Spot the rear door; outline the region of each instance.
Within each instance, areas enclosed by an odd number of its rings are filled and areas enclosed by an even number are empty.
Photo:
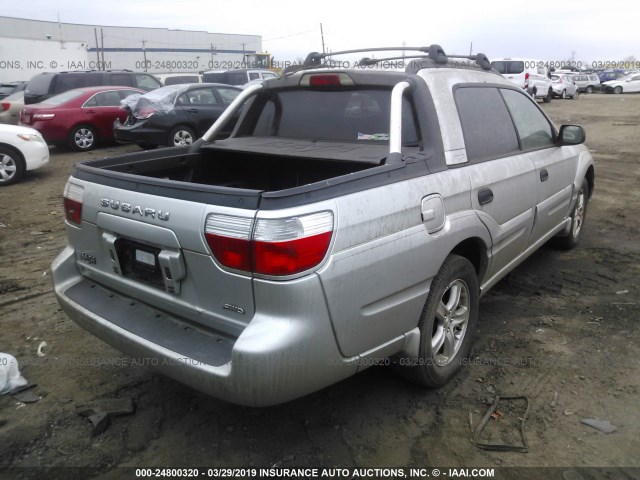
[[[521,150],[525,151],[535,166],[536,173],[534,182],[528,188],[535,188],[537,192],[536,196],[535,219],[530,243],[534,243],[542,238],[546,234],[561,224],[568,214],[571,200],[575,175],[578,159],[578,152],[573,146],[557,147],[555,143],[555,133],[552,125],[537,105],[527,96],[522,93],[508,89],[500,90],[515,125]]]
[[[466,167],[471,181],[471,203],[490,233],[492,240],[492,258],[487,278],[492,277],[501,271],[527,247],[534,221],[534,208],[537,196],[536,171],[529,155],[520,151],[517,135],[506,106],[497,88],[478,86],[457,88],[454,94],[463,132],[467,157],[470,164]]]
[[[93,125],[97,132],[100,139],[105,140],[113,139],[113,126],[114,122],[118,117],[123,123],[127,116],[126,111],[120,108],[121,95],[120,91],[114,90],[97,93],[86,102],[82,108],[83,114],[89,124]]]
[[[198,137],[202,136],[214,122],[222,113],[226,107],[216,93],[212,87],[199,87],[183,93],[180,97],[179,107],[184,111],[191,124],[196,127]]]

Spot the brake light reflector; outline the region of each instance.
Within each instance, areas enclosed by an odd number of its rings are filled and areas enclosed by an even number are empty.
[[[314,73],[310,74],[306,74],[301,77],[300,86],[315,87],[326,87],[353,86],[354,84],[353,80],[345,73]]]
[[[0,111],[5,111],[9,110],[10,106],[10,103],[8,102],[4,102],[0,103]]]
[[[83,200],[84,191],[84,187],[68,181],[65,187],[64,196],[64,208],[66,220],[78,226],[81,224]]]
[[[333,214],[329,211],[306,215],[275,219],[258,219],[254,224],[253,219],[219,214],[211,214],[206,218],[205,237],[213,255],[225,267],[268,276],[288,276],[303,272],[317,266],[324,259],[330,245],[333,232]]]

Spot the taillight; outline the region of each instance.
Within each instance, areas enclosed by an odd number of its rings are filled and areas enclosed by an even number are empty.
[[[276,219],[258,219],[254,224],[253,219],[226,215],[211,214],[206,218],[205,237],[213,255],[225,267],[267,276],[285,276],[294,275],[311,269],[320,264],[325,257],[330,244],[333,232],[333,214],[328,211],[306,215]]]
[[[134,113],[135,118],[140,119],[146,119],[157,113],[157,111],[154,107],[146,106],[148,107],[143,107],[138,110]]]
[[[1,103],[0,104],[0,111],[5,111],[9,110],[11,104],[8,102],[3,102]]]
[[[529,75],[530,77],[529,73],[525,73],[525,85],[524,87],[525,89],[528,88]]]
[[[65,187],[64,196],[64,205],[65,217],[67,221],[78,226],[81,224],[83,200],[84,191],[84,187],[68,181]]]
[[[55,114],[51,113],[36,113],[31,117],[35,120],[50,120],[54,118],[55,116]]]

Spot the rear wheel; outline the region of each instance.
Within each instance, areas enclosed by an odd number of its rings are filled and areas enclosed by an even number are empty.
[[[587,180],[583,179],[574,208],[571,213],[571,226],[569,235],[562,237],[557,237],[557,245],[562,248],[567,249],[572,249],[579,243],[586,218],[588,200],[589,196],[589,186]]]
[[[95,148],[97,141],[96,133],[94,129],[87,125],[83,125],[73,128],[69,137],[69,144],[71,148],[77,151],[87,151]]]
[[[563,90],[561,93],[560,97],[562,98],[560,99],[566,99],[566,90]]]
[[[574,94],[571,98],[574,100],[578,99],[578,98],[580,94],[579,95],[579,90],[576,89],[575,93]]]
[[[12,184],[18,181],[23,175],[26,169],[23,157],[19,152],[11,148],[3,146],[0,146],[0,186],[4,186]]]
[[[544,103],[550,103],[552,99],[553,95],[553,91],[552,88],[549,88],[549,89],[546,96],[543,98]]]
[[[622,87],[618,86],[613,89],[613,93],[617,94],[621,94],[623,91]]]
[[[403,375],[419,384],[430,387],[439,387],[447,383],[455,375],[470,352],[478,315],[479,295],[478,279],[474,267],[466,258],[451,254],[445,261],[432,283],[418,326],[420,331],[420,340],[419,357],[415,359],[401,359],[400,364],[408,365],[402,368]]]
[[[195,140],[195,134],[193,130],[189,127],[182,125],[180,125],[173,128],[169,133],[167,145],[171,147],[178,146],[187,146],[192,145]]]

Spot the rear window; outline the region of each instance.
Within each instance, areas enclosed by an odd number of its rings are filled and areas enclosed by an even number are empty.
[[[49,90],[50,84],[54,76],[50,74],[41,74],[35,76],[29,81],[27,91],[28,89],[28,93],[38,95],[48,94]]]
[[[83,95],[86,92],[82,90],[72,90],[56,95],[45,100],[41,103],[45,103],[49,105],[60,105]]]
[[[199,83],[199,77],[195,75],[191,76],[180,76],[170,77],[166,78],[164,82],[166,87],[167,86],[180,84],[193,83]]]
[[[492,66],[501,74],[521,74],[524,70],[524,61],[493,61]]]
[[[313,90],[295,90],[271,92],[268,97],[262,97],[254,107],[258,109],[256,122],[251,132],[253,136],[266,136],[335,141],[388,142],[390,125],[390,108],[391,90],[367,89],[365,90],[321,91]],[[403,104],[403,145],[418,145],[419,137],[410,102],[405,98]]]
[[[16,85],[0,85],[0,95],[9,95],[14,92],[15,86]]]

